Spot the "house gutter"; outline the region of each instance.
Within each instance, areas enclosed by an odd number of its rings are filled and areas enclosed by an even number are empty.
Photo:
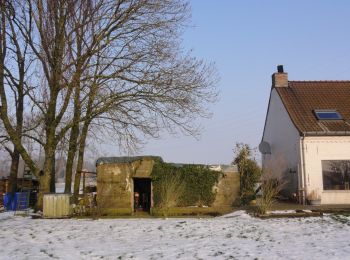
[[[303,137],[308,136],[350,136],[350,132],[348,131],[308,131],[303,133]]]
[[[302,135],[300,139],[300,159],[301,165],[300,170],[301,168],[301,184],[302,200],[302,204],[305,205],[306,203],[307,188],[306,181],[306,176],[305,157],[305,143],[304,145],[305,134]]]

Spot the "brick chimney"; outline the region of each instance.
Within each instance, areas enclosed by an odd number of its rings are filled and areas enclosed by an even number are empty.
[[[272,88],[277,87],[288,87],[288,73],[285,73],[283,67],[283,65],[278,65],[277,68],[277,73],[272,74]]]

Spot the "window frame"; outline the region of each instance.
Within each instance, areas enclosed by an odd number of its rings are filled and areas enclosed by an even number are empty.
[[[334,121],[339,120],[343,120],[343,119],[342,115],[336,110],[334,109],[330,109],[324,110],[318,109],[313,111],[315,115],[318,120],[329,120]],[[321,118],[319,115],[319,113],[333,113],[337,115],[339,117],[337,118]]]
[[[344,191],[350,191],[350,159],[341,159],[337,160],[332,159],[328,160],[321,160],[322,178],[322,183],[323,191]],[[337,182],[333,182],[332,184],[332,179],[336,181],[339,181]],[[339,169],[342,168],[343,172]]]

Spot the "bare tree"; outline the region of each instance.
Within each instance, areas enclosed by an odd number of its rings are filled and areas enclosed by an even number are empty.
[[[187,134],[196,135],[198,131],[195,118],[209,115],[206,109],[207,103],[215,101],[216,97],[215,83],[216,79],[215,71],[212,67],[184,52],[181,48],[180,36],[188,21],[190,10],[187,1],[163,0],[79,0],[28,0],[15,11],[17,15],[13,19],[19,29],[19,33],[28,44],[32,53],[36,59],[35,67],[38,74],[43,74],[44,78],[36,77],[37,86],[28,92],[30,101],[44,132],[40,138],[30,137],[44,148],[45,158],[43,170],[37,165],[16,133],[14,125],[9,118],[7,106],[8,92],[0,80],[1,116],[8,136],[28,166],[40,179],[39,206],[42,201],[42,195],[50,190],[50,184],[54,178],[55,155],[58,144],[64,140],[68,140],[66,185],[65,191],[70,193],[73,165],[78,153],[76,180],[79,176],[83,162],[86,139],[90,128],[96,133],[106,134],[111,133],[121,144],[132,145],[138,142],[138,135],[157,137],[162,128],[172,132],[181,131]]]
[[[8,99],[10,96],[2,81],[0,85],[1,104],[1,118],[8,134],[16,149],[21,155],[24,160],[37,177],[40,177],[40,185],[39,204],[41,203],[43,193],[50,191],[51,178],[53,174],[56,147],[58,142],[56,135],[56,130],[62,119],[70,100],[73,87],[71,87],[72,81],[67,82],[66,75],[72,74],[70,71],[66,72],[71,67],[66,63],[70,60],[66,57],[67,45],[65,41],[67,28],[71,28],[69,25],[71,7],[72,3],[68,1],[45,1],[29,1],[25,4],[14,1],[8,1],[2,5],[3,10],[2,14],[6,14],[9,9],[14,8],[12,20],[19,30],[18,34],[23,37],[37,59],[40,70],[44,72],[47,88],[35,89],[33,93],[38,94],[43,90],[41,99],[30,94],[31,101],[35,107],[42,112],[43,126],[45,133],[45,141],[36,139],[44,147],[45,153],[45,159],[43,171],[40,170],[22,143],[13,124],[10,120],[8,106]],[[3,45],[2,57],[5,57],[7,49],[6,29],[8,25],[3,18],[2,27],[5,31],[2,39]],[[28,20],[32,22],[27,26]],[[3,60],[3,66],[5,67],[5,60]],[[73,73],[73,78],[76,73]],[[0,72],[3,73],[4,69]]]
[[[28,131],[28,127],[24,127],[24,107],[25,97],[28,93],[29,87],[27,84],[27,76],[30,64],[31,64],[32,60],[29,53],[29,46],[27,41],[19,34],[19,30],[14,18],[15,16],[15,9],[19,8],[16,2],[5,2],[7,5],[3,13],[5,19],[6,37],[8,39],[3,41],[9,46],[6,51],[7,53],[7,61],[4,65],[4,73],[5,85],[10,91],[12,93],[13,101],[11,105],[14,109],[14,113],[12,121],[14,126],[14,129],[20,141],[22,141],[23,134]],[[11,157],[10,182],[11,191],[16,193],[17,187],[17,179],[20,157],[20,153],[16,147],[11,148],[6,145],[3,146],[9,153]],[[5,135],[5,140],[9,137]],[[30,26],[29,24],[25,24],[25,26]]]
[[[87,135],[90,125],[102,134],[108,133],[119,141],[120,145],[133,148],[138,141],[137,133],[152,137],[156,137],[161,129],[165,128],[173,133],[176,128],[188,134],[194,135],[198,133],[195,123],[195,117],[208,115],[205,110],[206,104],[215,100],[216,94],[214,87],[216,78],[213,67],[182,52],[179,40],[179,27],[183,26],[188,16],[188,4],[171,1],[150,1],[138,2],[124,1],[124,6],[119,6],[117,10],[108,5],[96,6],[93,13],[97,15],[91,27],[93,31],[99,35],[105,34],[104,30],[99,30],[101,22],[105,22],[105,15],[109,12],[118,12],[117,19],[108,20],[107,28],[112,27],[108,24],[115,24],[114,28],[108,32],[108,38],[100,37],[96,44],[96,54],[91,60],[90,72],[82,77],[81,84],[88,87],[88,92],[80,91],[86,95],[79,100],[87,100],[86,104],[79,104],[77,108],[86,111],[85,118],[79,120],[84,122],[81,128],[81,132],[79,144],[79,155],[75,180],[75,196],[79,189],[80,173],[82,169],[84,149]],[[66,182],[66,188],[70,189],[70,177]],[[112,13],[106,17],[114,17]],[[74,142],[71,147],[77,147]]]

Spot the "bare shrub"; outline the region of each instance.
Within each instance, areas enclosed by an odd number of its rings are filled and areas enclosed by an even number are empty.
[[[258,213],[262,214],[266,214],[272,207],[275,201],[275,197],[279,194],[285,184],[285,182],[278,178],[273,177],[271,174],[264,174],[262,177],[262,182],[261,186],[262,196],[260,200],[258,202]]]
[[[185,185],[183,181],[181,179],[179,175],[173,174],[169,174],[161,181],[160,186],[160,200],[158,206],[164,217],[168,217],[169,209],[178,205],[179,202],[185,191]]]

